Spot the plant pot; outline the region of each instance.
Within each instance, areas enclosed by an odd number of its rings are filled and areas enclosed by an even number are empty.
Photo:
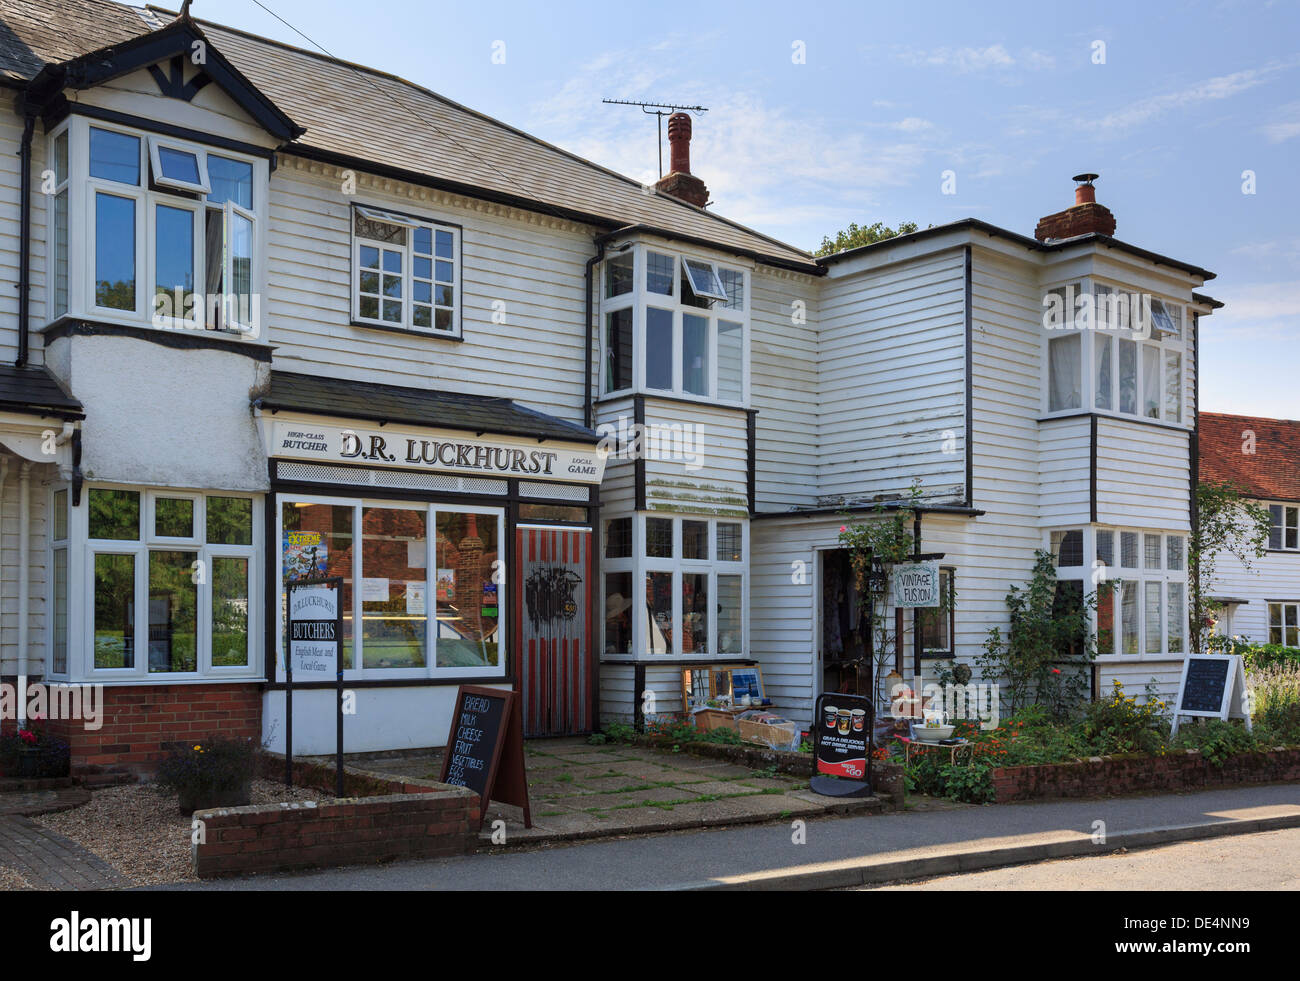
[[[251,783],[246,783],[240,787],[218,790],[180,791],[178,795],[179,811],[188,816],[197,810],[245,806],[251,802]]]
[[[40,749],[35,747],[24,747],[19,750],[16,776],[20,778],[35,778],[40,774],[42,754]]]

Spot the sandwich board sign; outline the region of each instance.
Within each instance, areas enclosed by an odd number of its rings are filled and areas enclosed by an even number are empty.
[[[514,805],[523,809],[525,828],[532,828],[524,760],[521,706],[516,692],[492,688],[461,685],[457,691],[439,782],[466,787],[480,796],[480,828],[490,799]]]
[[[813,728],[814,773],[809,788],[820,795],[839,797],[862,797],[871,795],[871,756],[874,719],[871,700],[867,697],[841,693],[822,693],[816,701]]]
[[[1177,734],[1180,716],[1209,717],[1226,721],[1230,718],[1244,718],[1247,731],[1253,727],[1250,713],[1246,708],[1246,685],[1243,659],[1238,655],[1212,655],[1190,654],[1185,657],[1172,724],[1172,733]]]

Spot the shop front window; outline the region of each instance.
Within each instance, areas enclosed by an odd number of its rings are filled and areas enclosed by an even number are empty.
[[[343,584],[341,603],[343,607],[343,659],[346,667],[355,667],[353,655],[354,616],[352,598],[353,589],[352,558],[354,534],[353,525],[354,507],[325,503],[285,502],[282,506],[282,531],[281,552],[284,581],[341,577]]]
[[[422,510],[382,507],[364,507],[362,511],[362,571],[361,586],[364,668],[423,667],[426,663],[427,609],[427,514]]]
[[[494,515],[439,510],[437,517],[437,588],[438,614],[437,663],[439,667],[478,668],[501,666],[499,627],[500,619],[500,590],[493,574],[499,560],[498,521]]]

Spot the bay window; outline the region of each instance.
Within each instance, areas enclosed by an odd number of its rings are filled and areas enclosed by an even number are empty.
[[[602,651],[607,655],[707,657],[743,654],[745,647],[745,523],[721,518],[640,515],[606,520],[602,564],[605,612]]]
[[[258,208],[264,193],[254,193],[255,182],[265,186],[266,162],[153,134],[139,132],[75,116],[49,138],[55,183],[50,212],[50,320],[75,312],[117,321],[139,321],[166,328],[194,328],[250,333],[258,329],[257,288]],[[72,234],[79,222],[86,234]]]
[[[1182,307],[1170,301],[1123,290],[1100,282],[1076,281],[1048,290],[1043,301],[1045,334],[1043,411],[1053,413],[1082,410],[1126,415],[1184,425],[1184,352],[1187,343],[1182,330]]]
[[[663,251],[647,246],[634,246],[605,259],[600,293],[602,300],[602,393],[613,394],[635,391],[735,404],[745,402],[748,318],[746,273],[704,259]]]
[[[117,681],[239,677],[251,677],[261,671],[253,656],[256,625],[256,527],[260,514],[251,497],[232,494],[89,486],[84,507],[68,512],[66,488],[53,494],[50,671],[55,676]],[[85,632],[86,663],[74,664],[69,654],[69,638],[79,629]],[[77,602],[82,588],[88,591],[86,603]],[[85,569],[80,588],[75,569]]]
[[[353,208],[352,223],[353,245],[353,321],[359,324],[413,330],[451,337],[460,335],[460,229],[453,225],[360,205]]]
[[[1097,605],[1095,616],[1096,645],[1098,658],[1158,659],[1181,656],[1186,653],[1187,599],[1186,537],[1179,533],[1098,527],[1086,527],[1050,532],[1049,544],[1057,569],[1058,580],[1088,592],[1096,589]],[[1084,561],[1091,554],[1093,562]]]
[[[505,632],[504,513],[503,509],[426,503],[281,496],[279,512],[281,602],[288,583],[309,578],[342,577],[343,667],[373,677],[446,677],[505,676]],[[283,615],[278,633],[283,648]]]

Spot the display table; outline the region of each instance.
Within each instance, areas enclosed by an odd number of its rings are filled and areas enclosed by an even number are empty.
[[[937,742],[930,742],[905,736],[898,736],[897,739],[905,745],[905,765],[910,764],[911,756],[922,749],[950,750],[950,763],[955,764],[959,751],[965,750],[968,761],[973,755],[973,749],[974,743],[964,739],[959,742],[945,745]]]

